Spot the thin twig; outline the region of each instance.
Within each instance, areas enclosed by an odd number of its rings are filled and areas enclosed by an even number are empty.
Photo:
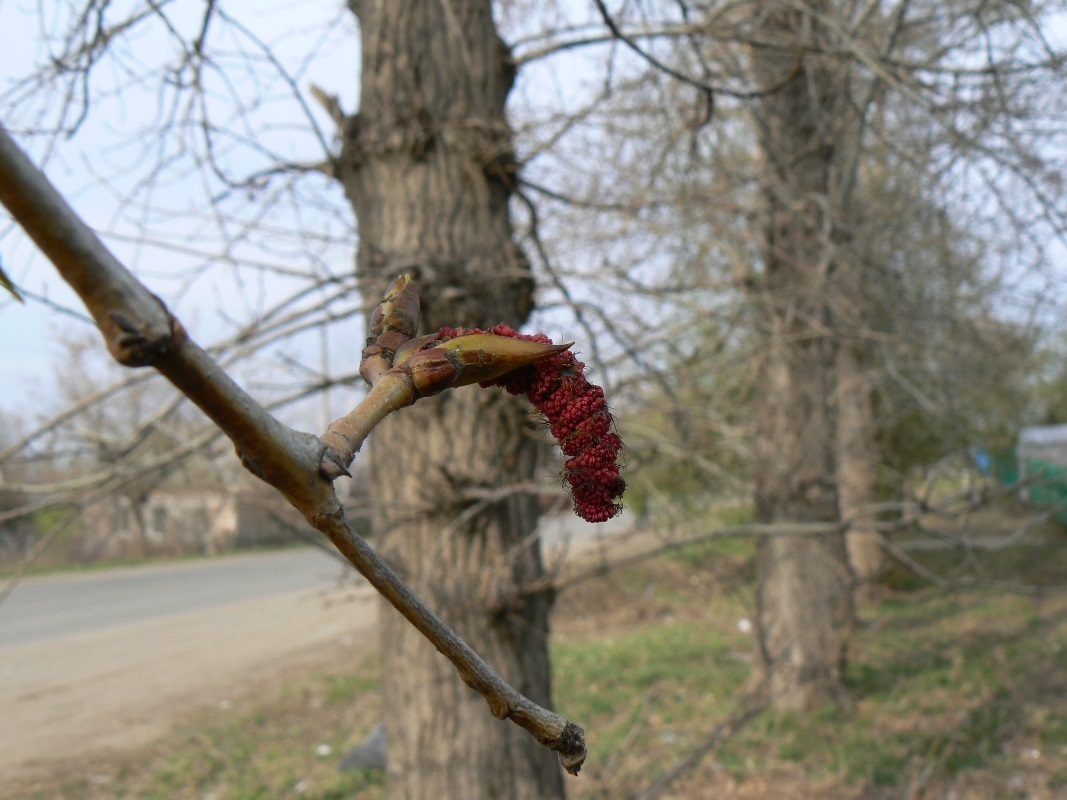
[[[696,747],[676,765],[641,792],[634,796],[632,800],[652,800],[662,795],[680,778],[692,771],[709,755],[766,709],[768,705],[765,689],[766,684],[762,683],[742,698],[727,719],[713,729],[703,742]]]

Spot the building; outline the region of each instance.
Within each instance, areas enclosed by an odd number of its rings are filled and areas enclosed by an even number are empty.
[[[1023,495],[1033,505],[1042,507],[1059,506],[1058,517],[1067,524],[1067,425],[1023,427],[1018,439],[1017,456],[1020,480],[1024,481]]]
[[[266,487],[231,489],[224,486],[195,488],[156,488],[139,497],[117,494],[85,506],[82,511],[81,557],[88,560],[133,558],[163,555],[214,554],[242,548],[297,541],[303,533],[313,532],[301,516],[278,495]]]

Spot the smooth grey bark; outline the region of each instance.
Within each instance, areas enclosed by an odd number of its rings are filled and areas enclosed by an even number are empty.
[[[411,273],[422,287],[424,332],[446,325],[487,327],[503,320],[518,327],[533,308],[529,263],[515,243],[508,209],[515,159],[504,109],[514,70],[485,0],[452,0],[446,3],[411,3],[406,0],[352,0],[363,34],[361,113],[349,120],[343,135],[340,175],[359,222],[360,244],[357,268],[364,297],[376,298],[399,273]],[[543,575],[538,542],[529,540],[538,520],[535,499],[521,493],[487,506],[455,525],[456,516],[476,503],[466,492],[516,484],[534,478],[538,447],[522,403],[501,393],[470,387],[425,400],[379,426],[369,444],[374,529],[378,548],[439,614],[517,689],[542,706],[552,705],[547,636],[551,593],[522,595],[519,588]],[[555,755],[518,728],[487,713],[484,700],[464,685],[450,664],[390,608],[383,606],[381,627],[389,797],[417,800],[563,797],[562,773]]]
[[[833,310],[835,285],[834,224],[830,199],[835,150],[835,118],[845,91],[840,75],[814,55],[802,54],[798,42],[812,36],[813,20],[795,11],[756,9],[761,36],[782,45],[753,47],[750,57],[755,85],[781,87],[757,100],[754,112],[761,162],[763,272],[752,288],[765,345],[758,383],[756,431],[753,458],[757,522],[832,522],[839,518],[835,441],[835,346]],[[762,537],[757,548],[758,643],[771,702],[779,708],[803,709],[843,698],[844,637],[852,621],[851,584],[841,535],[802,537]]]

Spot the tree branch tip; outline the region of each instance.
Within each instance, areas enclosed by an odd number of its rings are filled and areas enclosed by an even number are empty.
[[[568,722],[560,736],[559,742],[553,748],[557,753],[561,764],[568,773],[574,776],[578,775],[587,757],[587,752],[583,728],[575,723]]]
[[[309,86],[310,93],[331,118],[339,128],[343,128],[348,118],[342,110],[338,96],[329,93],[312,82]]]

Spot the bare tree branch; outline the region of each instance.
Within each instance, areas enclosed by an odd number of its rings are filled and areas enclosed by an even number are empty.
[[[512,720],[559,754],[562,765],[576,775],[586,757],[583,729],[526,698],[500,677],[483,659],[430,610],[354,530],[329,481],[319,471],[324,445],[317,437],[290,429],[279,422],[223,372],[204,350],[195,344],[159,298],[153,295],[109,252],[5,131],[0,127],[0,200],[82,298],[97,324],[113,357],[126,366],[153,366],[209,416],[234,443],[246,467],[279,491],[316,528],[322,531],[371,584],[453,663],[463,680],[486,699],[495,717]]]
[[[727,718],[713,729],[704,740],[672,768],[654,781],[645,789],[633,797],[633,800],[654,800],[668,791],[673,784],[696,768],[705,758],[716,750],[728,739],[737,733],[766,709],[768,705],[765,693],[766,686],[761,683],[742,697]]]

